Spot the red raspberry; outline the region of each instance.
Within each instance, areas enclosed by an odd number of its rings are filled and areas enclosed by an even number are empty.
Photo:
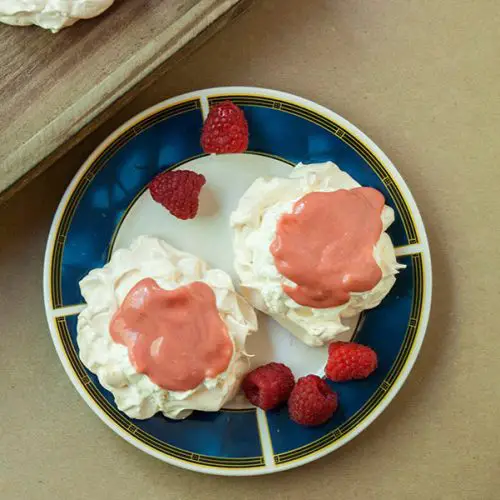
[[[369,347],[357,343],[336,341],[329,345],[329,356],[325,371],[326,376],[333,381],[346,381],[356,379],[363,379],[369,376],[377,367],[377,354]]]
[[[194,218],[197,214],[199,203],[199,196],[201,189],[206,181],[204,176],[191,171],[183,170],[172,170],[158,175],[150,182],[149,187],[150,193],[154,201],[158,202],[171,212],[177,218],[185,220]]]
[[[268,410],[276,407],[287,400],[295,384],[294,376],[289,368],[283,364],[273,362],[259,367],[247,374],[242,383],[242,388],[248,400],[254,405],[265,410]]]
[[[231,153],[240,153],[245,151],[248,147],[248,125],[242,110],[230,101],[224,101],[212,107],[204,124],[201,139],[201,143],[203,150],[207,153],[214,153],[218,154]]]
[[[290,396],[288,403],[289,415],[292,421],[302,425],[311,426],[316,426],[325,423],[333,414],[337,410],[338,402],[337,394],[331,390],[327,383],[321,378],[315,375],[309,375],[299,379]]]

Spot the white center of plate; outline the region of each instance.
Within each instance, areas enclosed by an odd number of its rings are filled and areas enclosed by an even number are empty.
[[[179,249],[196,255],[204,260],[212,267],[224,270],[231,276],[238,290],[239,281],[233,267],[234,258],[231,229],[229,223],[231,213],[236,208],[240,198],[256,178],[269,176],[288,177],[292,167],[283,161],[255,154],[233,154],[231,155],[213,155],[196,159],[184,164],[179,168],[197,172],[203,174],[207,181],[201,192],[199,213],[196,218],[186,221],[175,218],[162,206],[154,202],[147,190],[138,198],[128,212],[120,227],[112,250],[128,247],[139,235],[148,235],[160,238]],[[293,336],[275,321],[263,314],[259,314],[259,331],[249,337],[247,344],[247,353],[253,355],[251,363],[254,367],[273,361],[283,362],[292,369],[296,377],[314,373],[321,374],[327,358],[327,348],[308,347]],[[352,329],[341,337],[347,340],[352,336]],[[355,319],[351,325],[357,324]]]

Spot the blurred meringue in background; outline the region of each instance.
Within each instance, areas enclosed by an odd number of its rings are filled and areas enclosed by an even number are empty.
[[[72,25],[80,19],[88,19],[99,15],[110,7],[114,2],[114,0],[0,0],[0,22],[16,26],[37,25],[56,33],[61,29]]]

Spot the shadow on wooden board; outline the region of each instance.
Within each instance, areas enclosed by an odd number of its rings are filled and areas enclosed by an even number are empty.
[[[67,136],[41,159],[35,162],[33,166],[4,190],[0,195],[0,203],[5,201],[36,177],[83,139],[163,75],[174,67],[182,60],[188,57],[225,26],[231,22],[251,6],[254,0],[241,0],[215,1],[211,0],[211,4],[223,4],[221,8],[225,8],[222,14],[218,12],[212,13],[213,20],[200,32],[196,33],[197,26],[195,21],[185,24],[182,31],[173,35],[169,41],[169,45],[178,47],[175,52],[163,62],[154,67],[129,89],[125,88],[128,82],[115,88],[107,95],[103,95],[101,100],[86,110],[85,116],[76,117],[71,125],[78,125],[73,131],[68,130]],[[0,84],[0,91],[3,96],[9,90]],[[8,169],[12,168],[8,163],[2,162]],[[55,36],[48,33],[42,32],[43,36]],[[13,149],[18,146],[11,143],[9,147]],[[4,135],[0,129],[0,138]],[[38,27],[32,30],[41,31]],[[5,107],[0,113],[5,112]]]

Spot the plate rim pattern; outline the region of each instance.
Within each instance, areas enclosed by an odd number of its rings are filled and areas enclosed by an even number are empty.
[[[218,87],[184,94],[164,101],[136,115],[107,137],[94,151],[80,168],[67,188],[54,217],[50,230],[45,254],[43,282],[45,307],[51,335],[60,360],[70,380],[91,409],[113,430],[127,441],[143,451],[170,464],[196,471],[221,475],[253,475],[271,473],[296,467],[326,455],[349,441],[369,426],[394,398],[406,379],[415,361],[424,338],[429,316],[432,290],[432,276],[429,246],[423,222],[413,197],[399,173],[384,153],[359,129],[333,111],[306,99],[280,91],[253,87]],[[366,160],[388,189],[401,214],[409,244],[399,248],[402,255],[410,255],[413,261],[415,294],[411,317],[402,347],[386,379],[392,374],[390,383],[384,381],[359,411],[343,424],[345,433],[337,429],[306,445],[280,454],[274,454],[266,420],[263,432],[259,431],[263,455],[259,457],[228,458],[199,455],[162,442],[135,426],[106,401],[79,365],[80,361],[70,340],[65,317],[79,313],[82,305],[63,305],[60,287],[61,277],[61,260],[66,230],[70,227],[75,208],[95,174],[106,164],[106,160],[137,134],[163,119],[198,108],[205,118],[211,103],[230,98],[237,104],[270,107],[295,114],[327,129],[354,149]],[[265,419],[265,413],[257,409],[257,420]],[[367,412],[367,407],[375,398],[376,402]],[[109,414],[109,407],[119,416]],[[360,419],[356,424],[351,421]]]

